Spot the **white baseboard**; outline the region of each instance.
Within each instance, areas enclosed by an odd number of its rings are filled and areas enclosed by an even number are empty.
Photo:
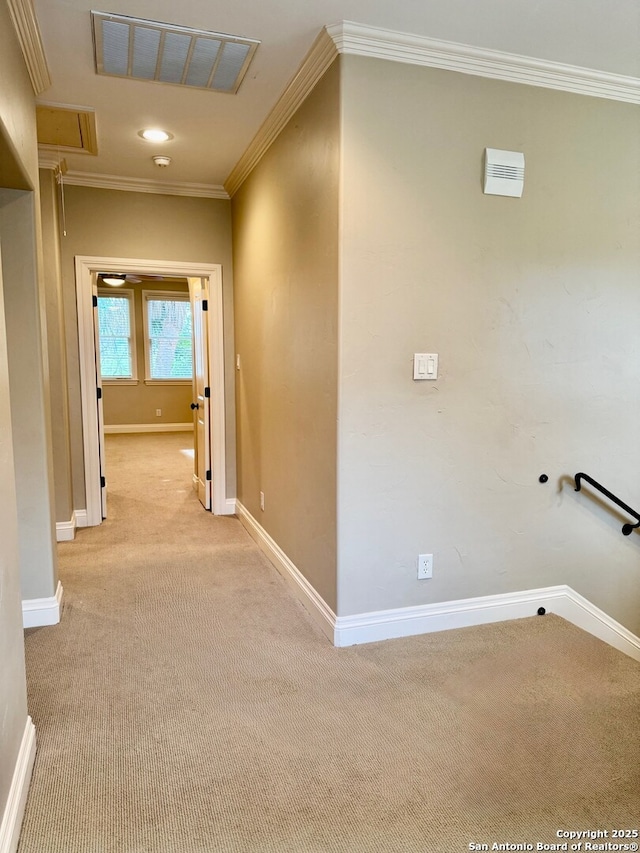
[[[58,581],[56,592],[54,596],[46,598],[34,599],[26,599],[22,601],[23,624],[23,628],[30,628],[54,625],[60,622],[62,606],[63,590],[61,583]]]
[[[236,512],[243,525],[282,576],[328,638],[337,646],[341,647],[527,617],[535,615],[539,607],[558,615],[640,662],[640,639],[593,604],[566,585],[402,608],[337,617],[288,557],[243,505],[237,500]]]
[[[13,853],[17,850],[19,838],[36,752],[36,743],[35,728],[30,716],[26,719],[25,728],[13,775],[8,798],[0,824],[0,853]]]
[[[336,619],[335,632],[335,646],[344,646],[471,626],[527,617],[535,615],[539,607],[544,607],[547,612],[556,614],[640,662],[640,639],[566,585],[433,604],[360,614]]]
[[[74,512],[75,519],[77,528],[82,528],[88,526],[88,518],[86,509],[77,510],[77,508]]]
[[[640,662],[640,638],[609,616],[603,611],[571,588],[567,586],[565,595],[554,604],[553,612],[636,660]]]
[[[242,524],[283,578],[320,628],[333,644],[334,641],[334,629],[336,617],[332,610],[272,538],[247,510],[240,501],[236,500],[236,512]]]
[[[154,433],[159,432],[192,432],[194,428],[192,421],[187,423],[169,423],[147,424],[124,424],[104,425],[104,434]]]
[[[236,514],[236,498],[226,498],[225,512],[224,514],[228,515],[232,515]]]
[[[56,538],[57,542],[72,541],[75,539],[75,533],[77,525],[75,513],[73,511],[71,518],[68,522],[56,522]]]

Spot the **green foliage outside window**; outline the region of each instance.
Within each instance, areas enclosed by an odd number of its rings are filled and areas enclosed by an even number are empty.
[[[98,296],[98,316],[100,351],[100,365],[102,377],[106,379],[121,378],[133,378],[133,372],[131,338],[131,320],[130,301],[125,295],[112,297]]]
[[[168,299],[147,297],[147,319],[149,343],[150,379],[191,379],[193,374],[192,341],[192,326],[191,307],[188,300]]]

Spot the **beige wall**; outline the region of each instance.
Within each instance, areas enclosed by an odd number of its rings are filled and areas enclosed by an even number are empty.
[[[339,156],[339,80],[337,63],[325,76],[233,199],[236,341],[242,369],[237,374],[238,434],[238,498],[276,541],[332,608],[336,606],[335,550],[336,506],[337,299]],[[259,491],[265,492],[265,512],[259,508]]]
[[[141,424],[192,423],[193,419],[190,407],[193,397],[191,382],[179,385],[145,384],[145,343],[143,309],[143,291],[168,291],[189,293],[187,279],[169,279],[163,282],[143,281],[138,284],[127,284],[126,288],[134,292],[135,342],[138,384],[111,384],[103,379],[104,425]],[[156,409],[161,409],[161,416],[156,416]]]
[[[14,770],[27,718],[26,694],[21,606],[17,506],[13,450],[11,409],[4,295],[3,266],[0,262],[0,543],[0,761],[0,824],[6,808]],[[0,114],[0,186],[25,189],[33,188],[37,179],[37,154],[35,142],[35,114],[33,93],[13,30],[6,4],[0,5]],[[0,260],[4,248],[14,233],[0,224]]]
[[[0,25],[0,131],[3,141],[0,176],[9,189],[3,189],[0,204],[0,234],[4,283],[3,297],[6,326],[18,522],[18,540],[22,596],[27,599],[53,596],[58,582],[55,549],[53,475],[46,327],[44,323],[45,303],[37,157],[34,94],[6,6],[2,4]]]
[[[621,519],[603,505],[575,493],[569,480],[579,470],[589,472],[633,506],[640,506],[638,426],[640,422],[638,324],[640,313],[640,163],[639,159],[640,115],[637,106],[372,59],[346,57],[343,82],[343,171],[339,465],[339,615],[527,589],[566,583],[638,635],[640,631],[639,535],[621,536]],[[482,194],[482,153],[486,146],[525,152],[525,191],[521,200]],[[435,382],[412,382],[412,353],[439,352],[441,377]],[[416,581],[416,556],[434,553],[434,579]],[[542,472],[550,477],[545,486],[537,482]]]
[[[0,173],[3,179],[3,186],[18,189],[33,189],[37,181],[38,156],[35,132],[35,115],[34,94],[6,3],[2,3],[0,9],[0,79],[4,82],[0,88],[0,124],[3,130],[2,155],[0,159]],[[8,179],[10,175],[14,175],[13,180]]]
[[[38,269],[39,205],[36,193],[11,190],[0,190],[0,233],[3,237],[2,256],[7,343],[19,531],[19,547],[22,597],[27,600],[54,596],[57,584],[57,567],[55,545],[53,478],[46,336],[40,322],[44,314],[43,293]]]
[[[9,387],[8,363],[1,256],[3,236],[0,232],[0,487],[1,491],[0,508],[0,586],[0,648],[0,766],[0,825],[7,804],[14,769],[27,717],[21,606],[17,510]],[[0,131],[0,159],[9,156]]]
[[[66,333],[63,309],[63,295],[60,250],[60,229],[58,203],[58,186],[52,170],[40,170],[39,177],[43,243],[43,272],[45,299],[50,389],[51,422],[55,496],[55,521],[68,523],[71,519],[73,510],[71,484],[71,452],[69,434],[69,419],[68,388],[65,343]]]
[[[74,509],[85,507],[80,388],[77,335],[73,332],[77,328],[74,259],[77,255],[222,264],[225,336],[225,381],[227,428],[227,496],[235,497],[235,418],[233,357],[233,286],[232,282],[230,202],[223,200],[150,194],[72,186],[67,186],[65,192],[66,224],[67,236],[62,239],[63,274],[65,293],[65,317],[67,328],[67,356],[69,376],[70,418]]]

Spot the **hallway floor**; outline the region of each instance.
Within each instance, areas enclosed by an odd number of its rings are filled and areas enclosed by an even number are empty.
[[[344,649],[331,647],[234,517],[216,518],[201,508],[191,487],[190,434],[108,436],[109,519],[99,527],[79,531],[75,542],[60,545],[60,573],[65,595],[61,624],[26,632],[29,708],[36,726],[39,749],[18,853],[235,853],[458,853],[473,843],[558,843],[557,830],[634,828],[640,809],[640,665],[554,615]]]

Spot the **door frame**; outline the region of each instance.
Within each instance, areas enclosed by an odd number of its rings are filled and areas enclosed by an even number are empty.
[[[204,264],[174,261],[87,256],[75,256],[75,262],[80,374],[87,526],[94,526],[102,523],[99,453],[99,428],[96,402],[97,388],[92,288],[94,274],[106,270],[113,272],[181,277],[199,277],[209,279],[208,334],[211,395],[210,457],[212,462],[212,512],[218,516],[231,513],[226,497],[226,416],[224,382],[224,346],[222,268],[221,264]]]

